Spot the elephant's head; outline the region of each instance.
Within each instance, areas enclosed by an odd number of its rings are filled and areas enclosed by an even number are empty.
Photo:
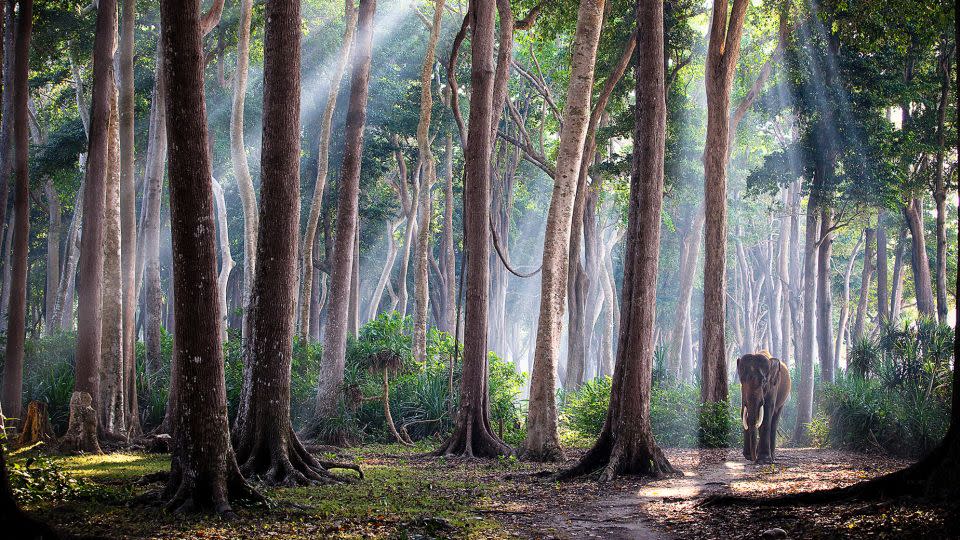
[[[764,422],[764,401],[768,398],[773,399],[771,389],[779,385],[780,369],[780,360],[771,357],[765,352],[754,354],[746,354],[737,359],[738,376],[741,383],[741,394],[742,398],[741,419],[744,432],[744,439],[743,456],[752,461],[757,460],[758,439],[758,433]]]

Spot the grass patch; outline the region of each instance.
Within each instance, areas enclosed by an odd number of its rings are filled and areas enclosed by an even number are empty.
[[[291,488],[261,488],[271,500],[271,507],[237,507],[238,520],[228,523],[211,516],[175,516],[156,507],[127,505],[133,497],[163,487],[159,484],[140,486],[135,483],[144,475],[169,469],[169,455],[123,453],[52,458],[63,472],[82,481],[91,488],[82,499],[59,501],[40,501],[27,507],[31,512],[63,531],[108,538],[269,538],[287,539],[320,538],[501,538],[506,536],[496,521],[477,510],[490,502],[496,487],[477,476],[463,473],[458,465],[446,463],[444,459],[421,459],[418,455],[433,449],[437,441],[424,441],[413,448],[396,445],[374,445],[345,450],[364,468],[365,480],[343,485]]]

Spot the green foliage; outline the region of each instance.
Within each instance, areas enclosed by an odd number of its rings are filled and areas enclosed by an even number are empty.
[[[917,321],[883,325],[877,341],[864,340],[852,348],[850,371],[823,390],[822,408],[829,444],[835,447],[858,450],[878,450],[903,456],[916,457],[926,453],[941,441],[948,427],[951,407],[952,377],[950,365],[953,330],[948,326],[926,318]]]
[[[654,384],[651,394],[650,419],[652,430],[657,441],[661,446],[690,448],[702,445],[710,447],[724,447],[738,444],[736,437],[740,434],[734,429],[739,405],[735,403],[708,404],[701,408],[699,387],[692,385]],[[576,391],[563,393],[560,412],[561,428],[565,433],[565,439],[580,441],[598,437],[605,421],[611,393],[611,378],[603,377],[588,381]]]
[[[585,437],[595,437],[599,435],[605,422],[611,394],[612,381],[609,376],[595,378],[586,382],[577,390],[562,393],[560,416],[560,422],[564,429],[572,430]]]
[[[350,441],[390,441],[381,401],[372,398],[382,395],[382,361],[384,357],[397,359],[401,364],[388,366],[395,375],[389,379],[391,413],[398,428],[405,427],[413,440],[442,435],[453,426],[447,409],[451,402],[457,405],[460,374],[460,365],[455,366],[453,377],[454,396],[449,395],[450,360],[454,351],[454,338],[449,334],[433,329],[428,330],[426,362],[416,362],[412,356],[412,319],[395,312],[382,314],[362,327],[356,339],[348,339],[345,374],[345,400],[340,417],[330,429],[336,429]],[[517,443],[523,439],[522,424],[524,413],[519,400],[526,376],[517,372],[513,366],[490,351],[488,358],[491,424],[509,442]]]
[[[11,453],[6,443],[6,434],[0,430],[0,444],[4,445],[3,452],[7,456],[6,465],[6,472],[8,476],[10,487],[15,500],[22,504],[34,503],[44,501],[60,501],[75,498],[83,494],[87,489],[86,483],[64,472],[61,466],[50,458],[35,452],[28,456],[24,455],[18,457]]]
[[[66,429],[69,418],[69,402],[74,386],[74,353],[76,334],[64,332],[42,338],[29,340],[25,344],[23,398],[24,404],[34,400],[43,402],[47,404],[52,424],[56,432],[63,433]]]

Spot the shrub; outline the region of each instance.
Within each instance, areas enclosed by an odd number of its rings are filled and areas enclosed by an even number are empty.
[[[563,393],[562,405],[560,413],[560,422],[565,428],[573,431],[584,437],[594,438],[600,434],[606,417],[611,393],[612,381],[609,375],[593,379],[584,383],[579,389]]]

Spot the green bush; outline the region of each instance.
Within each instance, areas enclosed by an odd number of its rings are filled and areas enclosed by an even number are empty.
[[[739,444],[736,438],[739,434],[735,427],[739,417],[739,390],[735,387],[731,389],[731,395],[736,394],[736,403],[710,404],[701,410],[699,387],[693,385],[664,383],[653,385],[651,394],[650,417],[651,427],[658,444],[667,447],[696,447],[702,443],[714,447],[722,447]],[[572,433],[564,438],[578,441],[589,440],[598,437],[605,421],[611,392],[611,381],[609,376],[588,381],[575,391],[562,393],[560,418],[562,430]]]
[[[918,457],[930,451],[943,437],[948,427],[951,408],[952,380],[950,361],[952,355],[953,331],[948,325],[941,325],[929,317],[918,320],[887,324],[882,327],[877,341],[862,340],[851,349],[850,370],[824,389],[821,406],[829,444],[834,447],[865,451],[881,451],[907,457]]]
[[[76,334],[71,331],[26,341],[25,346],[23,392],[23,402],[27,403],[34,400],[43,402],[47,404],[53,427],[57,433],[65,433],[69,417],[69,402],[74,386],[74,370],[75,358],[74,353]]]

